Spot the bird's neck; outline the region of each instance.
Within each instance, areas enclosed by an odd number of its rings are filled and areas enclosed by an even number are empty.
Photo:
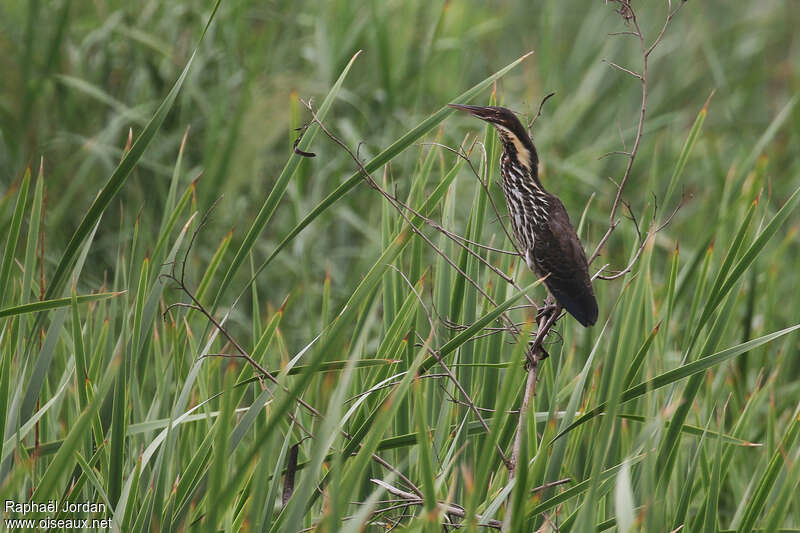
[[[530,229],[542,226],[547,224],[548,214],[553,204],[553,197],[545,191],[535,174],[531,173],[528,167],[523,166],[513,153],[504,151],[500,159],[502,186],[511,218],[512,227],[519,244],[524,247],[533,247],[533,241],[529,240],[526,232]]]
[[[518,147],[505,145],[501,158],[501,173],[505,182],[511,181],[515,183],[506,183],[506,185],[517,186],[523,184],[530,188],[534,194],[544,196],[550,195],[544,188],[538,177],[538,158],[534,147],[529,152],[519,151]]]
[[[498,126],[497,128],[501,142],[503,146],[503,157],[507,158],[514,166],[518,168],[535,183],[538,188],[544,190],[538,178],[538,155],[531,139],[525,132],[514,132],[502,126]]]

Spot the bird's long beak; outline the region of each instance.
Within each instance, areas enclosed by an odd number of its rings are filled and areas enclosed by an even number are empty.
[[[494,110],[488,107],[469,105],[456,104],[450,103],[448,106],[455,109],[466,112],[480,119],[489,121],[494,114]]]

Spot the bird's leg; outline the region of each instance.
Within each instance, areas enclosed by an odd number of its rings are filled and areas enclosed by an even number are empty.
[[[529,343],[529,347],[526,356],[526,361],[525,368],[528,370],[535,368],[539,361],[548,358],[549,354],[543,346],[544,338],[538,342],[535,336]],[[542,321],[547,321],[556,316],[561,312],[561,307],[555,300],[549,291],[542,308],[540,308],[537,314],[537,323],[542,324]]]
[[[554,298],[548,293],[543,306],[538,310],[537,317],[537,321],[547,317],[559,307]]]
[[[538,366],[538,362],[549,357],[549,353],[540,345],[536,347],[535,338],[530,341],[528,350],[526,354],[525,369],[526,371],[530,371]]]
[[[548,358],[549,354],[543,347],[541,342],[537,342],[537,337],[535,336],[529,341],[529,345],[526,354],[525,370],[528,371],[537,367],[539,361]]]

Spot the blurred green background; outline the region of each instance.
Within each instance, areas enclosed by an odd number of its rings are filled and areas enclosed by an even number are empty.
[[[599,2],[258,2],[231,0],[224,4],[203,45],[173,111],[101,225],[82,284],[95,289],[129,235],[133,219],[139,217],[143,234],[154,236],[182,135],[189,129],[182,184],[202,175],[196,189],[201,209],[224,194],[199,242],[197,259],[203,260],[230,229],[236,244],[289,156],[295,128],[308,119],[295,99],[321,98],[355,51],[363,49],[327,122],[365,161],[420,120],[487,75],[532,49],[536,53],[498,83],[498,99],[517,111],[533,115],[545,93],[556,91],[536,125],[534,138],[541,155],[546,185],[561,196],[575,220],[591,194],[597,194],[583,239],[594,244],[603,233],[614,189],[607,177],[621,175],[621,157],[598,158],[632,141],[640,98],[638,83],[603,63],[604,59],[637,68],[637,43],[631,37],[606,35],[626,28],[612,6]],[[136,136],[180,72],[197,39],[210,7],[209,2],[30,2],[3,2],[0,13],[0,182],[6,190],[43,156],[47,183],[46,250],[51,262],[120,158],[130,127]],[[651,61],[649,113],[641,155],[627,194],[636,214],[664,188],[687,130],[712,90],[716,89],[703,135],[680,186],[692,199],[658,241],[669,250],[679,238],[687,251],[704,244],[695,224],[713,222],[718,191],[732,165],[748,153],[798,88],[800,45],[796,30],[800,15],[795,2],[765,1],[730,6],[727,2],[690,2],[675,20]],[[349,293],[374,256],[380,203],[373,192],[361,186],[311,226],[258,280],[276,305],[291,291],[297,302],[312,302],[328,269],[335,293]],[[318,157],[307,162],[257,246],[259,255],[270,253],[279,238],[355,168],[342,151],[320,137],[312,146]],[[800,109],[795,107],[764,155],[766,199],[779,205],[796,183]],[[650,1],[642,4],[642,30],[653,37],[663,21],[666,4]],[[409,169],[423,149],[419,147],[393,162],[392,186],[407,191]],[[456,116],[445,124],[443,142],[457,146],[466,131],[481,131],[482,126]],[[298,318],[298,339],[312,334]],[[471,205],[466,201],[456,208],[463,217]]]
[[[69,472],[52,457],[64,446],[87,401],[72,384],[78,334],[85,336],[88,382],[107,395],[91,425],[95,444],[105,442],[81,498],[118,500],[123,480],[133,486],[119,522],[146,531],[150,522],[177,530],[201,523],[233,532],[262,518],[307,526],[358,510],[346,498],[365,500],[374,488],[350,460],[334,477],[333,509],[296,497],[283,511],[250,497],[273,472],[279,480],[284,463],[274,463],[281,447],[300,442],[300,459],[315,484],[346,443],[340,436],[323,446],[282,420],[267,440],[248,429],[242,446],[228,457],[225,446],[235,418],[228,409],[256,404],[257,386],[203,404],[203,416],[180,427],[138,478],[137,459],[171,417],[225,389],[228,360],[196,358],[204,351],[208,322],[196,312],[153,320],[182,294],[161,287],[151,255],[162,237],[170,246],[193,211],[201,215],[217,202],[190,253],[186,277],[208,303],[288,159],[299,129],[310,119],[300,99],[321,103],[357,50],[357,57],[324,122],[366,162],[454,98],[529,51],[535,52],[472,102],[496,101],[532,119],[544,95],[555,92],[533,127],[543,184],[563,200],[589,254],[609,226],[609,212],[626,160],[606,153],[631,148],[642,97],[638,81],[608,64],[641,69],[641,50],[630,29],[611,2],[278,1],[223,0],[164,124],[101,219],[76,287],[77,293],[129,291],[105,303],[73,305],[73,313],[1,318],[0,405],[7,440],[0,463],[0,496],[20,498],[40,486],[66,488]],[[800,8],[795,0],[730,3],[687,1],[650,57],[645,133],[625,195],[643,231],[684,203],[629,276],[595,284],[601,311],[598,327],[583,331],[569,316],[559,324],[540,382],[528,450],[533,461],[524,489],[565,477],[592,485],[546,508],[582,531],[609,529],[634,510],[639,530],[685,525],[685,531],[736,529],[763,511],[769,525],[800,526],[798,420],[800,363],[797,334],[748,350],[741,343],[794,325],[800,320],[800,215],[793,211],[762,248],[763,232],[800,184],[800,105]],[[15,207],[25,171],[43,166],[43,262],[22,253],[37,205],[31,192],[20,208],[23,238],[4,249],[11,278],[0,308],[37,300],[54,273],[70,238],[122,158],[129,133],[139,136],[189,61],[212,9],[211,1],[0,1],[0,236],[13,232]],[[457,336],[439,320],[431,326],[399,272],[427,276],[421,300],[446,318],[468,323],[493,309],[419,239],[395,259],[369,295],[357,291],[401,227],[401,217],[363,183],[323,211],[258,275],[253,292],[246,285],[253,271],[308,214],[357,170],[349,155],[319,132],[265,229],[221,297],[216,316],[230,310],[229,330],[250,349],[266,334],[262,363],[278,369],[329,326],[337,334],[303,356],[303,364],[386,357],[399,373],[414,361],[414,340],[437,334],[437,349]],[[381,405],[374,394],[346,420],[332,398],[353,397],[390,376],[386,361],[356,372],[314,375],[296,392],[351,432],[369,421],[364,442],[377,446],[415,482],[438,481],[424,486],[426,499],[451,499],[501,519],[505,506],[491,506],[508,482],[496,456],[480,455],[486,441],[470,412],[432,379],[418,389],[403,389],[396,417],[370,419]],[[372,175],[403,198],[422,199],[458,164],[453,155],[428,143],[470,146],[487,133],[482,123],[454,114]],[[514,356],[510,337],[495,336],[458,343],[456,374],[472,398],[484,408],[517,408],[524,373],[498,370]],[[509,249],[494,213],[476,214],[484,194],[465,165],[429,214],[457,233]],[[730,346],[740,350],[736,362],[678,377],[620,407],[619,392]],[[501,303],[515,291],[428,227],[424,231]],[[623,267],[635,249],[637,232],[623,209],[620,224],[594,266]],[[668,2],[634,2],[646,40],[651,43],[664,24]],[[622,417],[596,417],[553,445],[552,437],[580,412],[605,402]],[[478,251],[526,287],[535,277],[505,256]],[[99,386],[114,354],[134,353],[112,389]],[[515,419],[506,413],[492,437],[508,453]],[[541,526],[538,492],[525,501],[528,529]],[[687,426],[668,435],[666,429],[683,398]],[[169,232],[164,222],[185,190],[188,200]],[[32,433],[33,403],[55,399]],[[698,115],[706,118],[692,151],[683,148]],[[224,479],[232,485],[230,501],[207,497]],[[667,186],[685,152],[689,156],[671,195]],[[304,411],[299,420],[319,433],[327,427]],[[662,485],[663,452],[678,449]],[[44,323],[54,332],[51,346],[36,339]],[[625,459],[634,460],[633,474],[614,477]],[[432,450],[434,473],[418,466]],[[432,527],[422,519],[406,523],[411,530]],[[12,434],[27,422],[27,432],[18,443]],[[262,429],[274,420],[265,414],[253,427]],[[176,494],[168,492],[175,478],[185,480]],[[501,189],[492,184],[493,198],[503,207]],[[219,339],[205,348],[231,351]],[[471,492],[472,472],[485,483]],[[24,391],[35,380],[42,396]],[[482,170],[480,146],[471,159]],[[496,181],[496,156],[487,174]],[[520,323],[531,313],[514,310]],[[341,310],[351,323],[334,321]]]

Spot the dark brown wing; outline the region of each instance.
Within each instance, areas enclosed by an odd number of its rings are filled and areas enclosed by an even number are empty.
[[[533,253],[535,265],[540,275],[550,274],[544,282],[558,303],[577,319],[585,327],[594,325],[598,316],[598,308],[591,283],[586,256],[579,239],[570,222],[568,214],[562,202],[552,195],[548,200],[551,205],[547,223],[536,234]]]

